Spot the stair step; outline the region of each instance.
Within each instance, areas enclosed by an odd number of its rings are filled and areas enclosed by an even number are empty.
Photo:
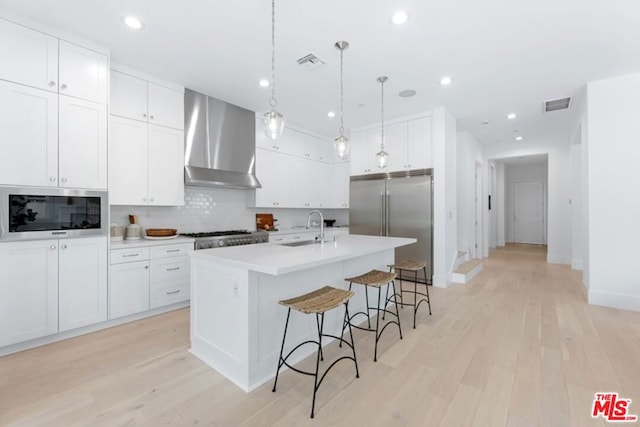
[[[452,277],[452,282],[463,284],[467,283],[476,275],[481,271],[482,271],[483,265],[482,261],[477,259],[473,259],[463,263],[453,272]]]
[[[468,252],[462,251],[457,251],[457,257],[459,258],[464,257],[467,253]]]
[[[473,270],[475,268],[482,263],[480,260],[476,259],[472,259],[470,260],[465,262],[460,265],[455,271],[455,273],[462,274],[466,274]]]

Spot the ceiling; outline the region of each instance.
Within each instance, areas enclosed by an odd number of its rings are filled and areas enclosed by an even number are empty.
[[[470,131],[483,145],[514,144],[515,135],[524,136],[524,141],[568,141],[574,125],[575,109],[542,114],[543,101],[575,95],[587,82],[640,71],[640,3],[635,0],[543,0],[531,1],[477,0],[326,0],[320,1],[276,0],[276,56],[278,108],[289,123],[331,138],[338,135],[338,118],[329,119],[326,112],[339,109],[339,52],[333,47],[337,40],[347,40],[352,46],[344,53],[345,119],[346,130],[380,121],[380,88],[375,79],[382,74],[390,77],[385,86],[385,120],[445,106],[458,120],[458,129]],[[111,49],[111,60],[261,113],[268,109],[269,89],[259,87],[258,80],[270,77],[270,2],[266,0],[187,0],[0,0],[0,7],[104,45]],[[324,61],[326,65],[306,71],[295,60],[311,52]],[[145,24],[144,30],[135,33],[122,25],[123,16],[135,13]],[[410,12],[409,20],[402,28],[390,25],[390,15],[399,8]],[[417,96],[402,99],[397,93],[410,88],[417,91]],[[454,82],[446,88],[438,83],[447,74]],[[512,121],[505,118],[511,111],[519,116]]]

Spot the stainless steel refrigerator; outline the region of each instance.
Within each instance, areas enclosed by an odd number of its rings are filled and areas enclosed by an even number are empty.
[[[427,279],[419,273],[419,281],[431,284],[432,272],[433,225],[432,214],[432,181],[431,170],[420,170],[408,172],[399,172],[351,177],[349,199],[349,234],[357,234],[417,238],[417,243],[395,249],[395,260],[410,259],[427,261]]]

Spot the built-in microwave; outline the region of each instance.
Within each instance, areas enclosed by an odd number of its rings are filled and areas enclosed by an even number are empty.
[[[0,241],[11,241],[74,237],[108,235],[108,203],[106,191],[98,191],[56,188],[12,187],[0,186]]]

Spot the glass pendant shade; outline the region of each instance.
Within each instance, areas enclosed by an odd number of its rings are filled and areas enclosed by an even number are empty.
[[[388,157],[389,157],[388,153],[383,150],[381,150],[376,154],[377,160],[377,164],[379,168],[384,168],[387,166],[388,162]]]
[[[264,131],[266,136],[272,140],[276,140],[283,134],[285,122],[284,116],[274,109],[272,109],[263,115],[263,125]]]
[[[344,159],[347,157],[348,153],[348,139],[343,135],[338,136],[340,137],[335,138],[334,143],[334,147],[337,155],[340,159]]]

